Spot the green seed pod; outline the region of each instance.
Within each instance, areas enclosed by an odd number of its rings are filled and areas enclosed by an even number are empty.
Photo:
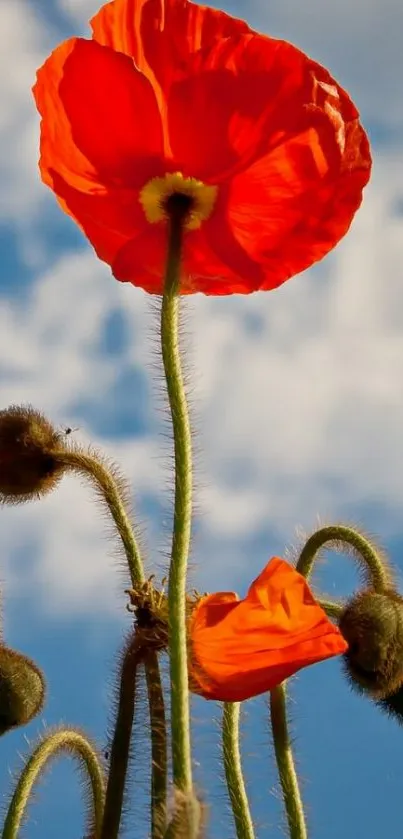
[[[45,697],[45,684],[43,675],[36,665],[27,657],[0,643],[0,735],[16,727],[26,724],[39,713],[43,706]]]
[[[361,692],[367,692],[372,698],[380,700],[396,692],[403,684],[403,598],[394,591],[389,591],[383,595],[371,591],[364,591],[355,596],[348,604],[341,616],[339,623],[340,631],[350,646],[344,657],[346,671],[353,686]]]
[[[12,406],[0,413],[0,503],[17,504],[37,498],[53,490],[60,479],[65,467],[58,462],[56,454],[65,448],[61,435],[40,412],[36,411],[30,406]]]

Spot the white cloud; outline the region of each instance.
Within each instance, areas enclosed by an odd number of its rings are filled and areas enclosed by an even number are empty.
[[[197,427],[201,429],[196,485],[201,524],[194,548],[200,574],[209,586],[219,550],[222,574],[230,562],[238,562],[256,535],[274,532],[281,542],[291,541],[296,523],[310,528],[318,515],[334,517],[370,503],[383,511],[385,532],[399,532],[403,498],[402,455],[403,388],[401,383],[403,287],[401,268],[403,262],[402,219],[392,213],[403,196],[403,159],[400,152],[376,155],[374,177],[351,232],[336,252],[317,269],[286,284],[276,292],[243,298],[213,299],[197,297],[187,303],[192,350]],[[142,510],[150,495],[160,504],[167,477],[158,459],[161,450],[166,460],[167,444],[155,436],[155,410],[160,404],[155,394],[145,407],[149,420],[147,435],[123,441],[94,433],[91,408],[111,410],[111,391],[122,369],[155,371],[155,341],[146,337],[156,325],[147,296],[141,291],[115,282],[89,249],[61,255],[50,263],[44,236],[31,239],[38,205],[47,193],[37,174],[37,122],[30,91],[35,69],[58,39],[22,0],[3,0],[0,6],[0,27],[8,50],[0,50],[0,96],[2,101],[1,218],[12,222],[19,231],[23,259],[38,253],[35,284],[21,295],[0,301],[0,405],[29,401],[46,412],[56,423],[81,426],[80,433],[120,462],[133,483]],[[67,479],[48,501],[28,507],[0,511],[4,576],[10,592],[18,593],[20,552],[29,548],[25,577],[53,610],[107,608],[115,567],[103,538],[103,524],[92,505],[90,492]],[[340,50],[356,32],[357,54],[365,64],[367,48],[356,26],[357,7],[363,16],[362,29],[370,45],[372,27],[360,3],[350,10],[350,27],[333,5],[320,14],[308,3],[283,19],[279,4],[270,7],[270,25],[300,33],[299,42],[326,35],[331,49],[331,35]],[[119,357],[106,357],[98,351],[106,317],[119,307],[129,327],[130,343]],[[64,7],[77,15],[76,26],[86,21],[99,3],[64,0]],[[378,59],[376,84],[366,83],[365,94],[376,110],[379,80],[388,71]],[[153,520],[150,525],[153,554],[165,528]],[[395,6],[386,5],[382,25],[395,27]],[[389,111],[390,100],[382,87],[385,100],[384,119],[395,118]],[[61,212],[49,196],[48,205],[55,214]],[[138,397],[135,393],[124,396],[132,406]],[[263,16],[262,7],[257,4],[251,14]],[[395,59],[391,39],[390,68]],[[78,406],[86,405],[84,422]]]
[[[98,0],[83,0],[83,3],[79,0],[59,0],[59,7],[68,13],[73,21],[83,27],[85,27],[90,19],[98,10],[103,4],[103,3]]]
[[[335,3],[330,0],[307,0],[303,4],[296,0],[275,0],[269,4],[259,0],[252,0],[249,15],[270,34],[291,41],[311,54],[313,58],[325,64],[356,99],[359,109],[366,119],[403,129],[403,109],[400,80],[403,74],[403,52],[401,48],[401,33],[403,25],[403,8],[399,0],[386,0],[382,4],[375,0],[358,0],[352,3],[347,0]],[[247,8],[246,2],[243,6],[245,13]]]
[[[1,103],[0,126],[2,149],[0,160],[0,219],[11,219],[16,223],[29,214],[44,193],[39,181],[37,166],[38,150],[38,122],[31,92],[36,70],[54,45],[57,37],[37,16],[25,0],[2,0],[0,7],[0,99]]]
[[[217,554],[213,544],[219,545],[221,574],[229,562],[236,564],[255,534],[273,531],[284,544],[292,540],[296,524],[312,527],[318,514],[335,518],[350,509],[362,510],[369,501],[385,512],[388,532],[400,532],[400,512],[403,501],[402,455],[403,393],[401,381],[403,302],[401,219],[391,213],[403,191],[402,157],[378,157],[373,180],[350,234],[320,269],[296,278],[275,292],[223,299],[197,297],[185,303],[187,330],[191,335],[196,424],[201,431],[196,483],[200,528],[194,551],[204,585],[215,570]],[[115,282],[89,249],[80,253],[64,255],[39,278],[24,303],[4,302],[0,310],[1,404],[29,400],[59,423],[77,424],[72,407],[81,402],[99,405],[100,394],[108,403],[108,393],[124,364],[152,374],[156,339],[147,336],[157,325],[148,297],[140,290]],[[69,481],[42,505],[1,512],[2,539],[11,556],[34,536],[35,547],[31,578],[59,609],[99,608],[100,597],[106,610],[114,567],[103,539],[103,524],[92,506],[91,494]],[[91,430],[91,416],[79,434],[102,446],[108,454],[120,462],[141,500],[152,495],[160,505],[166,485],[166,442],[153,435],[156,401],[149,402],[150,436],[123,440],[98,438]],[[108,312],[119,306],[130,324],[133,338],[121,357],[106,358],[96,351]],[[152,551],[161,537],[160,523],[153,521],[151,533]],[[251,562],[255,571],[262,557]],[[163,453],[163,469],[158,458]],[[98,594],[94,599],[94,579]]]
[[[42,410],[58,425],[81,425],[76,436],[83,444],[96,442],[90,429],[74,417],[72,405],[83,403],[102,404],[124,363],[143,371],[149,345],[144,334],[148,321],[155,322],[146,297],[142,291],[124,287],[109,278],[107,269],[100,265],[89,251],[63,257],[33,285],[23,301],[2,300],[0,307],[0,405],[30,403]],[[109,609],[110,591],[116,563],[109,561],[102,513],[95,512],[90,488],[77,486],[77,480],[65,479],[53,495],[39,504],[1,510],[3,562],[10,566],[4,576],[9,592],[18,586],[19,570],[7,562],[7,556],[13,557],[25,547],[32,563],[27,576],[34,575],[49,609],[86,608],[90,600],[97,609],[96,601],[103,595],[103,609]],[[122,472],[131,477],[136,495],[153,494],[157,498],[167,478],[158,461],[158,443],[149,435],[129,441],[103,441],[105,452],[121,464]],[[103,330],[104,320],[110,311],[120,305],[130,318],[133,338],[121,360],[103,358],[95,349]],[[127,398],[136,401],[135,392]]]
[[[403,497],[403,475],[397,467],[402,455],[403,390],[401,380],[403,349],[403,300],[401,219],[390,214],[396,197],[403,192],[403,181],[397,159],[378,158],[373,181],[351,233],[319,272],[294,279],[276,293],[230,302],[200,301],[196,321],[197,354],[206,386],[206,457],[211,483],[204,496],[217,530],[229,534],[232,527],[241,527],[248,509],[254,527],[300,520],[328,510],[334,514],[341,505],[371,502],[388,506],[395,514],[398,528]],[[249,331],[245,312],[254,313],[262,322],[257,335]],[[266,506],[252,501],[257,492],[266,500]],[[241,480],[234,475],[234,466],[238,461],[241,471]],[[220,517],[220,492],[227,513]],[[236,512],[244,505],[242,517]]]
[[[13,598],[31,598],[33,591],[40,612],[63,616],[67,613],[94,611],[117,616],[121,608],[123,592],[130,582],[123,552],[104,509],[94,502],[93,488],[72,475],[63,479],[57,490],[41,501],[19,507],[1,509],[2,558],[2,586],[5,590],[7,602],[12,602]],[[162,483],[158,464],[155,441],[147,439],[129,441],[130,445],[111,441],[110,448],[121,465],[122,474],[129,454],[133,488],[158,495],[158,485]]]

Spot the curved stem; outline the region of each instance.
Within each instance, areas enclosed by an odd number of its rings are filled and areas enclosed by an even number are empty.
[[[167,784],[167,735],[164,698],[157,655],[156,653],[150,653],[145,660],[145,665],[148,693],[150,715],[152,760],[151,811],[151,839],[161,839],[165,834],[167,813],[166,806]]]
[[[344,606],[339,603],[335,603],[330,601],[320,600],[319,604],[329,617],[334,619],[338,621],[341,615],[344,610]]]
[[[32,789],[41,772],[47,763],[61,752],[67,752],[79,760],[89,780],[91,788],[91,809],[87,833],[97,839],[100,835],[103,814],[104,800],[104,774],[96,753],[87,739],[79,732],[69,729],[52,732],[38,745],[29,759],[22,772],[8,810],[2,833],[2,839],[16,839],[22,822]]]
[[[94,455],[72,449],[73,450],[62,451],[57,454],[58,461],[75,471],[80,473],[94,484],[102,499],[105,503],[112,517],[123,544],[128,565],[133,588],[145,579],[141,555],[126,508],[124,498],[124,485],[117,473],[113,474],[113,470],[106,467],[100,458]]]
[[[222,737],[224,766],[227,786],[235,822],[237,839],[254,839],[254,830],[242,770],[239,742],[240,703],[225,703],[223,710]]]
[[[300,554],[296,568],[308,580],[319,552],[325,545],[341,552],[350,550],[365,574],[366,579],[375,591],[380,593],[386,590],[391,584],[391,573],[385,558],[381,558],[375,549],[367,539],[355,529],[342,525],[332,525],[321,528],[308,539]]]
[[[117,839],[119,834],[131,741],[134,713],[137,668],[144,656],[144,649],[139,644],[138,638],[135,633],[130,640],[125,651],[121,668],[119,697],[116,722],[110,755],[110,766],[106,791],[104,815],[100,839]]]
[[[123,544],[128,564],[132,587],[137,588],[145,579],[141,555],[127,511],[124,483],[115,469],[107,467],[98,456],[78,450],[71,450],[60,453],[59,457],[69,468],[82,474],[93,483],[111,515]],[[120,822],[127,768],[134,711],[136,665],[141,658],[140,650],[135,651],[135,644],[132,651],[128,649],[122,666],[119,705],[111,757],[107,794],[107,803],[102,835],[112,839],[113,831],[118,831]],[[157,735],[151,722],[152,734],[153,770],[153,823],[157,824],[157,814],[164,824],[162,816],[166,793],[166,757],[161,756],[166,749],[160,727]],[[147,678],[147,685],[150,708],[159,706],[159,714],[163,713],[163,698],[161,693],[162,709],[156,698],[161,684],[157,655],[150,654],[149,660],[152,665],[152,679]],[[158,832],[154,832],[151,839],[158,839]]]
[[[192,788],[187,650],[186,611],[186,577],[191,531],[192,499],[192,457],[190,425],[182,372],[178,338],[178,299],[177,292],[179,287],[182,232],[182,218],[172,213],[170,221],[169,241],[166,274],[161,314],[161,339],[162,355],[173,427],[175,463],[175,497],[173,531],[168,593],[169,626],[170,630],[169,645],[171,685],[171,716],[173,777],[174,787],[186,793]]]
[[[284,682],[270,691],[270,707],[273,738],[276,758],[289,828],[290,839],[307,839],[307,832],[302,801],[296,772],[292,752],[288,729],[286,711],[286,688]]]

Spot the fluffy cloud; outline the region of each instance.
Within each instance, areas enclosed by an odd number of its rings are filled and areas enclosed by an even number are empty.
[[[403,73],[403,58],[400,33],[403,25],[403,12],[400,0],[386,0],[381,4],[376,0],[357,0],[353,3],[343,0],[337,3],[308,0],[302,4],[296,0],[275,0],[269,4],[259,0],[252,0],[248,13],[246,3],[242,3],[244,15],[273,35],[292,41],[330,68],[339,81],[349,90],[357,101],[363,115],[374,123],[401,130],[403,126],[403,106],[399,83]]]
[[[215,563],[214,542],[219,546],[222,575],[228,563],[235,564],[258,534],[272,533],[283,542],[289,541],[298,523],[310,528],[318,515],[332,518],[363,510],[370,504],[382,511],[386,531],[399,533],[403,483],[398,465],[402,456],[401,430],[403,419],[401,376],[403,300],[401,219],[395,211],[403,194],[402,159],[379,156],[365,202],[348,237],[322,266],[290,282],[276,292],[243,298],[210,299],[199,296],[184,303],[189,365],[192,370],[192,401],[201,450],[197,459],[197,505],[200,521],[194,556],[202,561],[201,578],[206,582]],[[159,437],[161,392],[158,385],[142,406],[149,431],[143,435],[120,439],[97,434],[96,411],[110,408],[112,387],[121,370],[129,367],[149,376],[156,372],[156,315],[143,291],[115,283],[89,250],[62,256],[45,274],[39,274],[25,303],[5,301],[1,310],[0,348],[3,370],[0,394],[1,404],[28,400],[47,411],[56,422],[82,425],[77,437],[92,440],[121,462],[139,497],[141,512],[147,498],[163,509],[166,473],[157,460],[162,452],[166,467],[167,443]],[[113,567],[88,493],[69,482],[48,501],[34,507],[2,512],[2,528],[11,557],[21,544],[34,540],[33,574],[68,605],[88,608],[93,599],[92,582],[95,578],[107,601]],[[100,352],[105,321],[111,309],[119,309],[131,336],[118,357]],[[159,522],[152,522],[152,549],[162,536]],[[121,393],[120,400],[135,405],[137,393]]]
[[[196,489],[199,522],[194,552],[202,585],[225,584],[229,565],[244,581],[244,556],[251,556],[257,541],[262,545],[289,543],[297,523],[311,528],[318,514],[325,518],[365,516],[365,509],[377,510],[384,535],[399,532],[403,487],[401,475],[403,405],[401,379],[403,290],[401,268],[403,258],[402,223],[403,169],[401,152],[377,153],[373,180],[349,236],[323,264],[272,293],[216,300],[197,296],[184,304],[192,379],[192,404],[199,436]],[[156,373],[157,316],[144,292],[116,283],[88,248],[68,252],[66,244],[72,226],[40,183],[37,173],[37,123],[30,92],[35,68],[58,39],[21,0],[2,0],[0,17],[9,50],[19,56],[14,74],[6,73],[7,59],[0,75],[2,110],[1,218],[19,231],[19,259],[32,278],[23,294],[5,295],[0,302],[0,405],[30,401],[59,424],[79,425],[78,440],[91,440],[122,464],[123,471],[132,480],[142,521],[150,514],[150,547],[153,558],[159,545],[169,543],[165,524],[168,444],[162,437],[161,384],[148,391],[146,384]],[[103,535],[104,523],[92,505],[90,492],[69,478],[47,501],[27,507],[1,511],[3,578],[17,597],[23,564],[24,577],[51,609],[109,609],[115,564]],[[99,2],[64,0],[64,10],[78,15],[72,26],[83,24]],[[300,45],[312,30],[302,25],[310,4],[287,22],[301,28]],[[259,569],[267,554],[266,547],[248,562],[248,575]],[[118,315],[112,333],[120,348],[112,350],[105,339],[113,312]],[[54,243],[46,222],[57,218],[62,239]],[[280,4],[273,4],[269,17],[281,32]],[[41,201],[46,210],[40,233],[36,222]],[[336,17],[329,28],[342,51],[344,37],[335,35]],[[318,32],[327,28],[323,16],[315,15]],[[377,89],[367,85],[369,99],[376,105]],[[250,13],[261,18],[264,12],[258,4]],[[32,245],[41,259],[32,260]],[[122,416],[123,438],[117,431]],[[356,11],[351,9],[353,32]],[[21,280],[13,275],[14,289]]]
[[[228,525],[242,527],[243,516],[236,515],[239,505],[251,511],[251,518],[263,520],[266,515],[282,520],[306,514],[309,504],[322,513],[324,506],[334,508],[336,496],[346,504],[369,501],[391,507],[399,518],[403,489],[402,475],[396,466],[401,456],[401,430],[403,415],[401,378],[403,281],[399,268],[403,255],[400,217],[392,213],[403,186],[397,182],[398,161],[378,158],[374,178],[351,234],[321,269],[294,280],[274,294],[235,302],[229,319],[230,305],[201,301],[197,329],[198,353],[210,397],[207,418],[210,469],[217,463],[211,506],[217,511],[217,488],[220,484],[229,509],[234,495],[234,523],[228,518]],[[258,488],[267,500],[266,510],[252,500]],[[251,330],[248,322],[253,313],[258,326]]]
[[[23,0],[2,0],[0,7],[0,99],[1,103],[0,126],[2,145],[2,153],[0,159],[0,219],[10,219],[16,224],[31,213],[43,194],[37,175],[37,122],[31,91],[36,69],[55,42],[56,35],[40,21],[29,4]]]
[[[59,0],[59,6],[70,15],[72,20],[77,21],[81,26],[86,26],[87,22],[91,17],[100,7],[103,4],[97,0],[84,0],[84,2],[80,2],[80,0]]]

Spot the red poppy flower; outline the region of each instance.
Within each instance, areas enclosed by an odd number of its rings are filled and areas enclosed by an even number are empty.
[[[241,601],[235,593],[222,592],[204,596],[197,604],[192,614],[189,630],[190,650],[190,673],[192,690],[208,699],[227,701],[241,701],[268,691],[302,668],[347,651],[347,645],[338,628],[329,621],[325,613],[315,600],[304,577],[282,559],[274,557],[250,587],[247,596]]]
[[[102,8],[92,21],[93,40],[71,39],[58,46],[39,71],[33,94],[42,117],[40,170],[44,182],[54,190],[63,209],[77,221],[101,259],[109,264],[116,279],[133,283],[152,293],[162,293],[167,233],[166,201],[173,192],[191,196],[183,247],[180,293],[231,294],[274,288],[326,255],[345,234],[362,199],[362,190],[369,178],[371,162],[368,141],[349,97],[325,69],[288,43],[255,33],[243,22],[221,12],[183,0],[115,0]]]

